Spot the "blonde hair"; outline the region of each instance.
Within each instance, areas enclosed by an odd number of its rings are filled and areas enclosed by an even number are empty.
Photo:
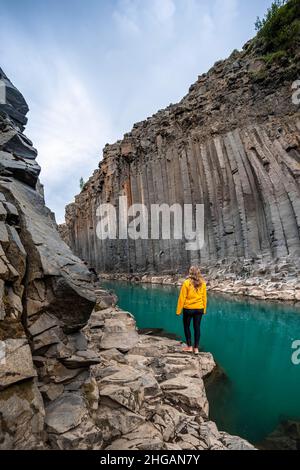
[[[191,266],[189,270],[189,278],[193,285],[196,290],[201,286],[204,281],[199,268],[196,266]]]

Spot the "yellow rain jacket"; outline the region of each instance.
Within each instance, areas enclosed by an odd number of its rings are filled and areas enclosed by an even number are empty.
[[[203,309],[205,314],[206,312],[207,302],[206,283],[202,282],[201,286],[196,290],[190,279],[186,279],[182,285],[178,301],[176,314],[179,315],[182,313],[182,308],[189,309]]]

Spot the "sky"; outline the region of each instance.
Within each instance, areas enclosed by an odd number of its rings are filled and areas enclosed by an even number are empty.
[[[113,143],[131,130],[133,125],[172,103],[178,102],[188,91],[189,86],[196,81],[198,76],[207,71],[217,60],[224,59],[235,49],[240,49],[255,33],[254,24],[257,16],[263,16],[272,0],[166,0],[0,0],[0,66],[24,96],[29,105],[28,124],[25,132],[39,152],[38,161],[42,168],[40,178],[45,187],[46,204],[55,212],[58,223],[63,222],[65,206],[74,200],[74,196],[80,191],[79,184],[81,176],[86,181],[98,166],[102,156],[102,150],[106,143]]]

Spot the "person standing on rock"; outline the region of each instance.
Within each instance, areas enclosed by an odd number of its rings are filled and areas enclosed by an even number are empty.
[[[180,316],[183,310],[183,323],[187,346],[183,348],[183,352],[193,352],[199,355],[200,329],[201,321],[204,314],[206,314],[207,302],[206,284],[198,267],[192,266],[189,271],[189,277],[184,282],[181,288],[178,300],[176,314]],[[190,328],[191,320],[193,320],[194,334],[194,347],[192,347],[192,341]]]

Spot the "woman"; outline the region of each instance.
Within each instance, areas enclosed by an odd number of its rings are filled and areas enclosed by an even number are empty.
[[[183,312],[183,317],[184,329],[187,346],[182,350],[185,352],[193,352],[199,355],[200,326],[203,315],[206,314],[207,300],[206,289],[206,285],[198,267],[192,266],[189,271],[189,276],[182,285],[178,301],[176,314],[179,315]],[[190,323],[193,318],[194,336],[194,349],[192,346]]]

